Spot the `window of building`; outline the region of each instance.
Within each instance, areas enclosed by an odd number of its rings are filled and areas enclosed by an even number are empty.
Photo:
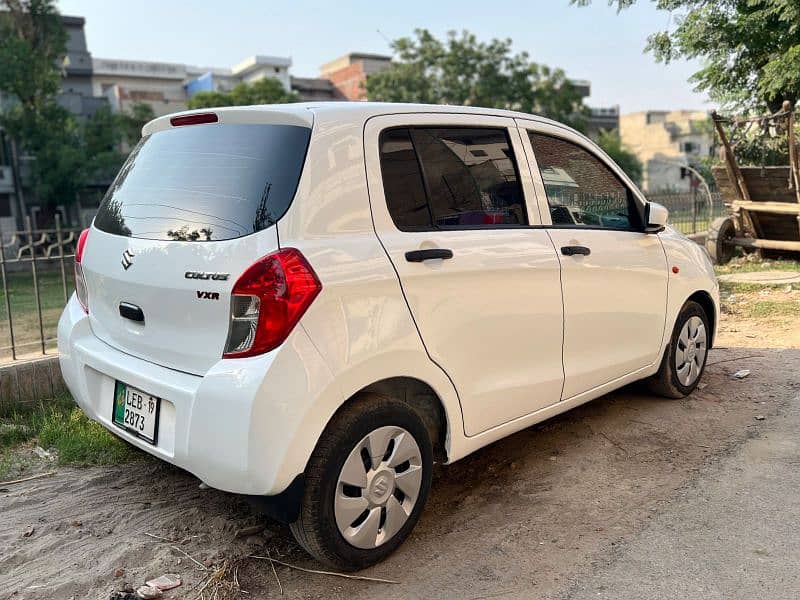
[[[5,217],[12,217],[11,206],[11,195],[7,193],[0,193],[0,218]]]
[[[562,139],[530,132],[529,136],[544,183],[552,220],[554,226],[623,229],[639,228],[640,220],[638,210],[629,190],[607,166],[584,148]]]
[[[699,145],[692,142],[683,142],[681,145],[681,151],[687,153],[695,153],[700,151]]]

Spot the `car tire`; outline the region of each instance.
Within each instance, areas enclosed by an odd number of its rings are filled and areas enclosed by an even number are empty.
[[[430,436],[419,414],[405,403],[377,394],[363,394],[338,413],[326,428],[309,461],[305,475],[305,487],[299,518],[289,526],[295,538],[304,549],[321,562],[337,569],[351,571],[362,569],[381,561],[401,545],[416,524],[426,502],[432,478],[433,451]]]
[[[703,374],[708,358],[709,343],[711,339],[711,331],[709,327],[709,321],[704,309],[696,302],[688,301],[681,310],[676,321],[669,344],[665,352],[658,372],[648,380],[648,386],[653,393],[669,398],[678,399],[689,395],[697,386]]]

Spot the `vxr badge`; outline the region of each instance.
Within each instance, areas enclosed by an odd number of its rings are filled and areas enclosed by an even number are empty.
[[[134,254],[128,249],[126,249],[123,254],[121,263],[123,267],[126,271],[132,266],[133,262]]]

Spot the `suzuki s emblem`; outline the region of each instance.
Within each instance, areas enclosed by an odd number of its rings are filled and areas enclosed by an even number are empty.
[[[126,271],[131,267],[133,263],[134,253],[128,249],[123,252],[121,264]]]

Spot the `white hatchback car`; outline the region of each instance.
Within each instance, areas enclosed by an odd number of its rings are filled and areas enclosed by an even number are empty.
[[[214,488],[261,498],[266,513],[289,524],[299,542],[316,558],[342,569],[358,569],[383,559],[410,534],[428,497],[433,461],[452,462],[494,441],[639,379],[649,378],[654,391],[673,398],[690,394],[701,377],[719,318],[717,282],[702,248],[666,226],[667,209],[648,202],[629,179],[594,143],[565,125],[529,115],[490,109],[401,104],[323,103],[214,109],[157,118],[144,127],[143,136],[108,191],[91,228],[83,232],[76,255],[76,291],[60,319],[58,335],[62,374],[77,403],[89,416],[135,446],[189,471]]]

